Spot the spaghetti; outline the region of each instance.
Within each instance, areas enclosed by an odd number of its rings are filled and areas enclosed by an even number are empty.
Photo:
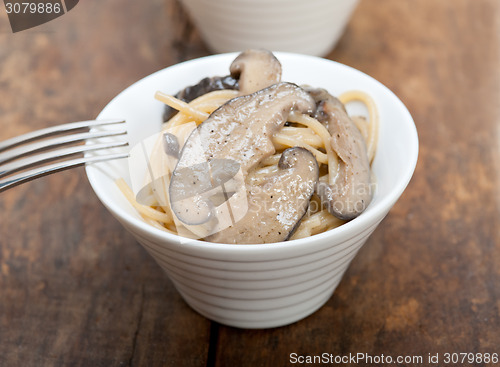
[[[308,115],[299,113],[291,113],[285,125],[274,134],[272,140],[276,153],[262,161],[249,176],[251,180],[256,180],[278,170],[278,164],[281,154],[285,149],[298,146],[309,150],[315,157],[320,168],[320,182],[332,184],[339,178],[339,157],[332,147],[330,133],[323,123]],[[140,203],[123,179],[118,180],[117,185],[127,199],[146,222],[169,233],[190,236],[188,231],[176,220],[169,204],[169,194],[168,189],[171,175],[175,168],[173,163],[165,157],[162,142],[158,141],[152,151],[150,170],[154,171],[154,177],[162,177],[150,186],[150,191],[143,195]],[[237,90],[219,90],[206,93],[188,103],[168,94],[157,92],[154,98],[179,111],[163,125],[162,131],[175,133],[181,147],[195,127],[202,123],[210,114],[228,101],[240,95]],[[339,99],[344,105],[357,100],[364,104],[368,112],[367,118],[355,116],[351,118],[364,137],[369,163],[373,161],[377,147],[379,118],[374,100],[366,93],[361,91],[349,91],[339,95]],[[311,200],[306,214],[290,239],[303,238],[332,229],[341,225],[345,222],[331,214],[322,204],[318,196],[314,194]]]
[[[263,161],[257,169],[256,176],[265,175],[277,170],[277,165],[281,152],[288,147],[301,146],[311,151],[316,158],[323,174],[319,181],[333,182],[337,176],[338,164],[338,157],[329,144],[330,135],[328,131],[317,119],[305,114],[293,114],[288,118],[289,126],[285,126],[274,135],[273,140],[277,153]],[[232,90],[221,90],[207,93],[187,104],[173,96],[158,92],[154,97],[180,112],[164,124],[163,131],[174,128],[179,131],[190,123],[200,124],[208,115],[230,99],[236,97],[239,92]],[[120,179],[117,183],[119,188],[145,221],[154,226],[173,234],[178,234],[178,229],[169,206],[164,204],[168,201],[168,182],[164,182],[164,187],[151,192],[150,202],[146,205],[138,202],[133,193],[124,180]],[[353,101],[360,101],[368,108],[368,120],[361,118],[352,118],[365,137],[369,159],[371,163],[375,155],[378,129],[378,116],[375,104],[369,95],[360,91],[351,91],[340,95],[339,99],[346,104]],[[301,222],[292,239],[303,238],[335,228],[345,222],[330,214],[327,209],[321,207],[321,203],[315,194],[306,216]],[[174,169],[164,162],[156,162],[165,169],[163,177],[170,175]],[[184,129],[183,135],[186,139],[192,129]],[[161,157],[165,154],[156,154],[155,157]]]

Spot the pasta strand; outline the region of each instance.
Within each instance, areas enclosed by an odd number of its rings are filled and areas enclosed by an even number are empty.
[[[376,150],[378,140],[379,120],[378,111],[375,103],[372,97],[363,91],[355,90],[345,92],[339,96],[339,100],[344,104],[354,101],[360,101],[367,107],[369,116],[369,131],[367,143],[367,151],[370,163],[374,158]]]

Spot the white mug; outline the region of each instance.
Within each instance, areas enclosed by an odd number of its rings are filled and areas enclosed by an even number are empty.
[[[220,53],[235,51],[241,51],[251,48],[263,48],[273,51],[280,51],[307,54],[317,56],[325,56],[335,45],[342,34],[359,0],[181,0],[182,4],[197,27],[204,41],[213,52]]]

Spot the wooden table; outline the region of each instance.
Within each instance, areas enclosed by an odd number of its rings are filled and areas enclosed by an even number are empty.
[[[212,323],[187,306],[157,264],[109,214],[94,195],[82,169],[60,173],[15,188],[0,195],[0,366],[273,366],[313,365],[298,362],[307,356],[351,356],[359,353],[379,360],[347,364],[360,365],[439,366],[446,365],[446,353],[500,353],[500,75],[500,2],[496,0],[362,0],[341,41],[327,57],[359,69],[384,83],[402,99],[414,117],[420,137],[420,156],[415,175],[403,196],[357,256],[331,299],[315,314],[293,325],[269,330],[241,330]],[[117,92],[154,71],[185,60],[209,54],[195,30],[187,24],[173,0],[134,1],[130,0],[85,0],[63,17],[34,29],[12,34],[2,5],[0,9],[0,140],[28,131],[65,122],[94,118]],[[424,358],[400,363],[395,360],[396,356]],[[382,357],[393,356],[393,363],[383,363]],[[485,365],[477,360],[469,365]]]

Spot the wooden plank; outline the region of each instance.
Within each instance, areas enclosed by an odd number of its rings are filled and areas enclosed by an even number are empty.
[[[420,136],[420,161],[407,191],[357,256],[331,300],[315,314],[293,325],[269,330],[242,330],[213,324],[190,309],[152,259],[97,201],[81,169],[38,180],[3,193],[0,197],[0,366],[115,366],[126,365],[169,366],[290,366],[295,358],[320,355],[345,356],[356,352],[375,356],[439,356],[442,363],[445,352],[499,352],[500,236],[497,225],[500,221],[498,122],[500,118],[500,3],[495,0],[418,0],[362,0],[343,38],[328,58],[353,66],[383,82],[403,100],[414,117]],[[114,95],[143,76],[177,62],[208,54],[195,29],[187,24],[174,0],[145,2],[111,0],[80,2],[70,13],[40,27],[14,35],[0,23],[0,111],[1,119],[0,140],[48,125],[94,117]]]
[[[0,366],[118,366],[127,365],[168,366],[197,366],[206,364],[210,334],[210,322],[190,309],[155,262],[105,209],[93,193],[81,168],[29,183],[1,194],[0,203]],[[1,139],[39,128],[65,122],[94,118],[106,103],[124,88],[146,75],[191,56],[188,52],[170,48],[181,36],[182,18],[171,23],[170,18],[176,9],[172,2],[152,1],[147,4],[131,1],[107,1],[103,2],[81,2],[71,12],[57,20],[35,29],[14,35],[4,32],[0,35],[0,109],[2,117]],[[204,48],[200,45],[197,52],[203,52]]]
[[[217,366],[251,365],[292,366],[291,352],[301,356],[341,355],[367,353],[372,356],[420,356],[427,358],[438,353],[443,362],[444,353],[463,352],[496,353],[500,344],[498,301],[500,294],[500,252],[499,174],[498,123],[500,119],[500,3],[496,1],[367,1],[361,2],[342,40],[329,57],[364,71],[387,85],[403,100],[414,117],[420,135],[420,155],[417,170],[406,192],[355,259],[336,292],[326,305],[315,314],[291,326],[270,330],[248,331],[221,327],[217,351]],[[414,367],[419,363],[400,364]],[[431,365],[425,359],[423,365]]]

